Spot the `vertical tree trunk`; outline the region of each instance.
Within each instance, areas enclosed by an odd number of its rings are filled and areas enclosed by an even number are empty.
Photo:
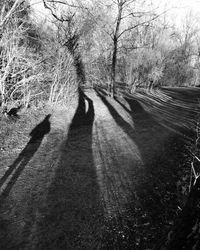
[[[117,46],[118,44],[117,37],[114,37],[113,42],[114,42],[113,45],[114,45],[113,48],[112,65],[111,63],[111,85],[110,92],[112,98],[114,96],[114,92],[116,77],[116,69],[117,53]]]
[[[72,56],[73,57],[74,65],[76,70],[77,80],[79,84],[80,85],[84,85],[86,82],[84,66],[80,53],[78,49],[79,35],[77,34],[71,34],[71,28],[69,23],[69,33],[70,37],[66,43],[65,44],[69,52]]]
[[[122,14],[124,1],[122,0],[120,0],[118,3],[118,13],[116,26],[115,31],[113,37],[113,49],[112,56],[111,73],[111,83],[110,94],[113,98],[115,90],[116,74],[117,55],[118,49],[118,42],[119,36],[118,38],[119,32],[119,30],[122,18]]]

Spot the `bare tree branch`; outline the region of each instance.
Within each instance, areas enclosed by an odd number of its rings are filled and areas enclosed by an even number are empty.
[[[125,19],[130,16],[135,18],[139,18],[145,15],[153,13],[150,11],[135,11],[137,12],[132,12],[124,16],[123,15],[121,19]]]
[[[53,17],[57,20],[61,22],[69,21],[72,19],[68,18],[63,18],[62,16],[60,17],[57,16],[59,15],[55,14],[55,13],[50,6],[49,7],[46,1],[47,0],[43,0],[44,7],[49,10],[50,10],[51,13]],[[55,2],[53,1],[47,1],[50,2]]]
[[[165,11],[161,13],[146,21],[144,21],[128,28],[123,30],[118,36],[119,39],[123,34],[136,28],[140,26],[144,26],[143,25],[151,22],[155,20],[161,16],[162,15],[164,14],[169,10]]]
[[[15,10],[22,1],[23,0],[16,0],[11,8],[7,13],[4,18],[3,16],[2,18],[2,19],[0,23],[0,27],[2,27],[4,24],[11,16],[14,12]],[[1,14],[3,15],[3,13]]]
[[[88,8],[84,6],[80,3],[78,4],[80,5],[71,4],[65,1],[57,0],[48,0],[48,3],[56,4],[60,4],[68,6],[74,8],[84,9],[88,10]]]

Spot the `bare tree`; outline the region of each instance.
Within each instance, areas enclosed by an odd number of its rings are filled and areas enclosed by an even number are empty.
[[[84,32],[83,28],[83,24],[81,24],[81,20],[84,24],[84,20],[82,20],[81,15],[81,14],[77,11],[83,9],[82,5],[78,4],[69,4],[68,2],[64,1],[56,1],[58,0],[51,1],[43,0],[44,6],[51,11],[51,13],[55,19],[56,21],[55,26],[56,24],[56,28],[58,31],[58,41],[60,42],[61,46],[66,47],[73,58],[74,62],[74,65],[76,69],[77,76],[77,80],[79,84],[84,84],[85,82],[85,77],[84,66],[82,60],[80,51],[79,46],[80,39]],[[66,8],[63,12],[59,11],[57,12],[58,5],[55,4],[61,4],[65,6]]]
[[[110,70],[109,71],[110,79],[108,82],[108,88],[111,96],[113,96],[116,79],[119,54],[122,49],[126,49],[126,44],[124,41],[129,41],[129,49],[136,49],[147,45],[137,41],[143,32],[147,32],[148,29],[151,29],[151,24],[163,14],[167,12],[165,10],[163,13],[157,14],[153,7],[143,10],[146,1],[141,2],[136,0],[111,0],[90,2],[90,6],[81,1],[49,0],[43,0],[45,8],[49,9],[56,20],[61,24],[58,25],[65,24],[70,29],[77,21],[75,35],[73,32],[69,32],[65,45],[69,45],[72,40],[77,44],[76,51],[75,63],[79,68],[79,72],[84,68],[83,65],[80,54],[77,53],[80,47],[80,41],[83,37],[82,29],[77,26],[81,24],[77,20],[82,18],[79,13],[85,13],[89,18],[90,26],[92,22],[96,28],[98,27],[104,35],[109,36],[110,39],[107,39],[110,47],[107,57],[104,61],[110,60],[109,65]],[[59,5],[65,8],[65,10],[61,12],[58,7]],[[135,43],[130,45],[130,41],[135,41]],[[136,35],[138,39],[132,39]],[[70,11],[70,15],[66,14]],[[93,44],[94,48],[97,44]],[[93,33],[97,33],[97,30]],[[71,48],[75,45],[71,46]]]
[[[30,47],[28,43],[29,38],[27,34],[30,29],[31,24],[26,20],[29,18],[25,18],[27,5],[23,5],[24,1],[16,1],[11,5],[7,6],[5,1],[2,6],[1,22],[0,51],[0,101],[3,108],[7,103],[22,102],[26,105],[29,101],[31,97],[31,92],[34,88],[33,85],[38,81],[41,76],[39,68],[40,60],[39,56],[36,55]],[[24,20],[20,18],[24,16]]]
[[[111,52],[112,56],[111,63],[111,80],[109,86],[109,91],[112,97],[113,95],[116,82],[116,75],[117,61],[120,45],[118,44],[123,44],[123,40],[128,36],[129,38],[134,31],[138,30],[138,36],[140,35],[139,28],[142,27],[146,30],[150,27],[150,23],[151,23],[167,11],[162,13],[158,14],[152,9],[142,11],[138,6],[142,4],[144,5],[145,1],[142,3],[135,0],[117,0],[115,1],[107,1],[110,3],[101,3],[106,6],[110,14],[110,9],[113,9],[114,17],[114,22],[112,21],[108,24],[105,25],[106,32],[110,37],[112,41],[112,47]],[[135,43],[132,47],[132,49],[136,49],[142,45]]]

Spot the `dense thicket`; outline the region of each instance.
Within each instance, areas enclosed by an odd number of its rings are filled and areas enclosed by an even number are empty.
[[[67,102],[75,91],[78,84],[85,84],[90,86],[96,84],[110,87],[110,84],[118,85],[132,91],[139,87],[149,88],[157,86],[194,86],[199,84],[199,36],[196,18],[190,14],[184,20],[181,29],[167,23],[166,18],[169,12],[160,12],[145,0],[141,5],[140,1],[123,0],[117,1],[108,0],[104,1],[53,1],[43,0],[44,7],[49,10],[48,22],[37,18],[37,11],[35,14],[36,18],[33,18],[33,8],[27,0],[13,0],[9,1],[1,1],[0,6],[0,89],[0,101],[2,105],[15,102],[22,102],[26,105],[30,102],[44,101],[57,102]]]
[[[28,1],[6,1],[1,3],[1,20],[0,33],[1,31],[0,41],[0,103],[2,107],[10,105],[12,106],[20,103],[26,106],[31,102],[36,104],[40,102],[48,101],[53,102],[67,102],[76,86],[76,77],[72,60],[69,51],[62,45],[57,37],[58,35],[58,31],[49,27],[49,25],[44,25],[41,23],[37,23],[32,17],[32,12],[31,7]],[[15,4],[16,5],[12,12],[10,12]]]

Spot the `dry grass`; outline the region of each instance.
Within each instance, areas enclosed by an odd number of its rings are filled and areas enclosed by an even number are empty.
[[[18,154],[24,147],[30,138],[29,139],[29,134],[30,132],[37,124],[42,118],[47,111],[42,109],[38,109],[33,107],[33,108],[27,110],[20,114],[20,119],[13,119],[9,118],[2,114],[0,114],[0,145],[1,155],[0,160],[4,162],[3,166],[4,165],[11,163],[13,158],[18,155]]]

